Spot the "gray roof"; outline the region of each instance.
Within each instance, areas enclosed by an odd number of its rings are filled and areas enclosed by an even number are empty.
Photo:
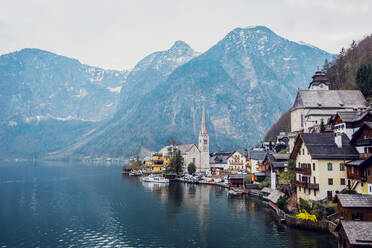
[[[289,153],[273,153],[272,156],[277,160],[288,160],[290,155]]]
[[[336,196],[336,200],[337,200],[341,203],[342,207],[349,208],[357,207],[360,208],[372,208],[372,195],[349,194],[337,194]]]
[[[299,136],[305,144],[311,155],[312,159],[344,159],[353,160],[359,158],[359,154],[354,147],[349,144],[349,139],[346,134],[342,134],[342,147],[337,147],[335,140],[335,133],[303,133]]]
[[[180,151],[181,153],[185,153],[191,150],[191,148],[196,144],[184,144],[182,145],[178,145],[177,147]]]
[[[336,228],[335,231],[338,231],[341,227],[342,226],[349,241],[351,245],[359,245],[364,247],[371,246],[372,246],[372,222],[370,221],[349,221],[341,220],[341,221]]]
[[[341,119],[343,122],[349,122],[353,121],[356,117],[360,117],[359,116],[357,111],[340,111],[338,112],[337,113],[337,114]]]
[[[369,106],[362,93],[358,90],[300,90],[297,95],[295,101],[293,105],[292,110],[299,108],[337,108],[341,109],[346,108],[361,108]]]
[[[265,159],[267,152],[268,151],[250,151],[250,153],[249,157],[252,159],[257,160],[261,162]]]
[[[280,197],[280,196],[284,196],[284,193],[281,192],[277,190],[266,187],[264,187],[261,191],[261,192],[269,194],[268,195],[263,197],[268,200],[274,202],[272,203],[277,203],[277,202]]]

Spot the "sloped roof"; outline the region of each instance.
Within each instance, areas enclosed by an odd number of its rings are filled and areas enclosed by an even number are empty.
[[[355,140],[356,140],[360,137],[359,136],[365,128],[372,129],[372,122],[364,122],[362,126],[354,133],[350,142],[351,143],[353,144]]]
[[[335,140],[335,133],[301,133],[297,138],[295,143],[295,147],[292,152],[291,157],[293,160],[297,155],[297,151],[298,153],[299,146],[297,146],[298,142],[304,142],[313,160],[314,159],[343,159],[354,160],[359,159],[359,154],[354,147],[349,144],[349,140],[346,134],[342,134],[342,147],[337,147]]]
[[[177,148],[179,149],[181,153],[185,153],[189,151],[190,151],[193,146],[197,146],[194,144],[184,144],[182,145],[178,145]]]
[[[349,240],[351,246],[352,245],[359,245],[364,247],[371,246],[372,246],[372,222],[370,221],[349,221],[341,220],[341,221],[337,226],[335,230],[335,231],[339,231],[342,226],[344,230],[348,240]]]
[[[272,155],[275,159],[276,160],[288,160],[290,155],[289,153],[273,153]]]
[[[361,108],[369,106],[362,93],[358,90],[300,90],[297,95],[295,101],[291,110],[299,108],[352,108]]]
[[[268,151],[250,151],[250,153],[249,157],[252,159],[257,160],[261,162],[265,159],[267,152]]]
[[[336,196],[336,200],[337,200],[341,203],[342,207],[351,208],[355,207],[362,208],[372,208],[372,195],[349,194],[337,194]]]

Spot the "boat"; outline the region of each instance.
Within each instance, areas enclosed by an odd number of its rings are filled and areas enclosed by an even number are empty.
[[[163,177],[155,176],[145,176],[144,178],[143,176],[143,181],[145,182],[160,183],[169,183],[169,179]]]
[[[233,188],[234,189],[230,189],[228,193],[228,194],[233,195],[242,195],[243,193],[243,191],[239,189]]]
[[[142,176],[143,174],[141,170],[139,171],[132,171],[128,174],[131,176]]]

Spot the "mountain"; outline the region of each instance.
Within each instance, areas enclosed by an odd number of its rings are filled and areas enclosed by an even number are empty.
[[[119,107],[119,113],[129,108],[131,104],[136,102],[137,99],[150,92],[162,83],[166,81],[169,75],[178,67],[200,54],[193,50],[190,46],[183,41],[176,41],[170,49],[163,51],[155,52],[147,56],[138,63],[129,74],[126,83],[123,87]]]
[[[127,83],[121,94],[118,111],[112,119],[73,146],[53,154],[55,156],[103,156],[126,157],[135,155],[142,149],[158,150],[170,136],[176,136],[182,143],[196,143],[200,125],[202,103],[206,103],[208,124],[211,140],[211,150],[224,149],[231,150],[252,145],[262,139],[264,133],[280,115],[290,107],[298,88],[304,88],[318,65],[331,58],[330,54],[312,46],[293,42],[279,36],[266,27],[258,26],[247,28],[236,28],[206,52],[187,61],[181,65],[174,65],[174,70],[170,73],[163,73],[161,68],[173,60],[164,60],[158,58],[168,57],[169,51],[150,55],[138,64],[128,77]]]
[[[0,153],[1,157],[23,158],[38,157],[50,152],[71,145],[79,137],[91,131],[103,121],[112,117],[116,110],[120,97],[120,91],[128,75],[128,71],[106,70],[99,68],[81,64],[78,60],[69,58],[38,49],[25,49],[0,56],[0,115]]]
[[[81,64],[78,60],[69,58],[38,49],[23,49],[23,50],[0,56],[0,107],[3,111],[0,114],[0,123],[4,124],[10,121],[21,120],[28,122],[37,118],[62,120],[71,119],[95,121],[99,121],[110,118],[115,112],[120,96],[120,90],[128,75],[128,71],[124,71],[106,70],[99,68]]]

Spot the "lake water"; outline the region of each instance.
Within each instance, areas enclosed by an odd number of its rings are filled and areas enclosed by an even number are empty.
[[[0,247],[169,247],[336,247],[336,240],[330,235],[291,228],[277,223],[271,210],[258,200],[245,197],[228,197],[226,189],[211,186],[191,185],[176,183],[165,186],[143,183],[137,178],[121,175],[121,167],[89,164],[63,163],[36,164],[28,163],[0,163]]]

